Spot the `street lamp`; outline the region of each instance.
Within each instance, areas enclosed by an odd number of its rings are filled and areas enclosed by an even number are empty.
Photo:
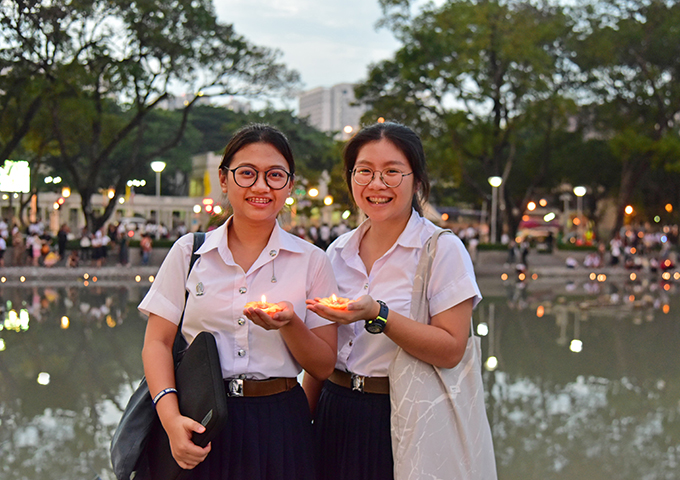
[[[497,227],[497,216],[498,194],[498,188],[502,183],[502,178],[498,176],[492,176],[487,179],[489,183],[492,187],[492,195],[491,218],[491,226],[490,230],[491,234],[490,243],[496,243],[497,239],[496,233]]]
[[[156,172],[156,196],[159,197],[161,190],[161,173],[164,169],[166,167],[166,163],[162,161],[153,161],[150,165],[153,171]]]
[[[581,236],[583,220],[582,216],[583,206],[583,197],[587,191],[586,187],[582,186],[577,186],[572,189],[577,198],[577,217],[579,220],[578,226],[579,236],[580,238]]]

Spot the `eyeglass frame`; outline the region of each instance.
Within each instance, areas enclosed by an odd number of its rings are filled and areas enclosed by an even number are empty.
[[[241,165],[237,167],[232,169],[226,166],[220,167],[221,170],[229,172],[232,172],[232,176],[236,185],[242,188],[249,188],[253,186],[258,181],[260,171],[253,167],[246,165]],[[264,180],[267,187],[271,189],[276,191],[283,190],[295,176],[293,173],[287,171],[282,167],[273,167],[269,169],[264,171]],[[247,168],[251,169],[255,172],[255,176],[253,181],[250,185],[246,186],[241,185],[236,179],[235,172],[241,168]],[[278,170],[286,174],[286,181],[282,187],[278,188],[272,187],[269,183],[267,179],[267,174],[274,170]]]
[[[355,175],[357,168],[355,167],[349,171],[353,182],[360,186],[367,186],[373,181],[375,177],[375,173],[379,173],[380,179],[385,186],[389,188],[398,188],[403,182],[403,177],[411,175],[415,172],[412,171],[408,173],[401,173],[400,169],[390,167],[380,171],[375,170],[369,167],[357,167],[361,169],[371,170],[372,174],[371,179],[367,183],[363,184],[359,183],[356,179]],[[387,169],[392,169],[400,172],[401,176],[399,183],[396,185],[388,185],[384,178],[383,174],[384,170],[389,170]]]

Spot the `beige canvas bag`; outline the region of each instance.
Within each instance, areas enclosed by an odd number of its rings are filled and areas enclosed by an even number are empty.
[[[481,373],[481,354],[480,339],[471,332],[463,358],[457,366],[451,369],[439,368],[417,359],[399,348],[389,370],[391,407],[391,429],[395,480],[496,480],[497,476],[491,432],[485,409],[483,383]],[[430,322],[427,294],[431,268],[439,235],[451,231],[439,229],[426,243],[416,272],[412,297],[411,318],[423,323]]]

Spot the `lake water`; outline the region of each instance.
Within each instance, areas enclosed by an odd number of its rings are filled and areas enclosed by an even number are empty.
[[[485,278],[479,280],[485,298],[473,316],[482,338],[488,406],[500,480],[598,479],[673,480],[680,478],[680,334],[678,280],[655,277],[591,279],[585,273],[570,280],[564,277],[521,281],[515,279]],[[146,320],[135,309],[148,288],[148,282],[118,286],[66,282],[55,286],[0,286],[0,478],[7,480],[74,480],[113,479],[108,456],[109,440],[127,400],[143,373],[140,354]]]

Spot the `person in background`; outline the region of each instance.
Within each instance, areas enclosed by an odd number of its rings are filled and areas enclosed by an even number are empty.
[[[148,265],[149,263],[153,244],[152,241],[151,234],[144,232],[140,241],[140,247],[142,259],[142,265]]]
[[[187,476],[193,480],[316,480],[310,409],[304,392],[296,378],[304,367],[306,376],[322,381],[331,374],[336,357],[337,327],[305,308],[305,299],[333,294],[336,285],[331,266],[323,251],[282,229],[276,220],[293,188],[295,164],[286,136],[271,126],[255,124],[240,129],[228,143],[219,170],[220,185],[234,213],[222,225],[205,234],[205,242],[196,252],[200,256],[187,278],[187,272],[192,251],[192,234],[180,238],[169,251],[149,292],[139,306],[140,311],[149,315],[142,357],[150,394],[155,397],[158,416],[169,437],[173,457],[183,469],[193,469]],[[228,399],[228,422],[223,431],[204,449],[190,442],[192,432],[203,432],[202,424],[179,414],[175,386],[172,347],[184,304],[185,292],[189,292],[182,332],[189,343],[202,330],[216,335]],[[262,294],[282,311],[268,313],[247,303],[261,300]],[[240,382],[242,390],[235,388]]]
[[[57,234],[58,252],[60,259],[66,259],[66,245],[67,247],[69,228],[64,222],[61,226]]]

